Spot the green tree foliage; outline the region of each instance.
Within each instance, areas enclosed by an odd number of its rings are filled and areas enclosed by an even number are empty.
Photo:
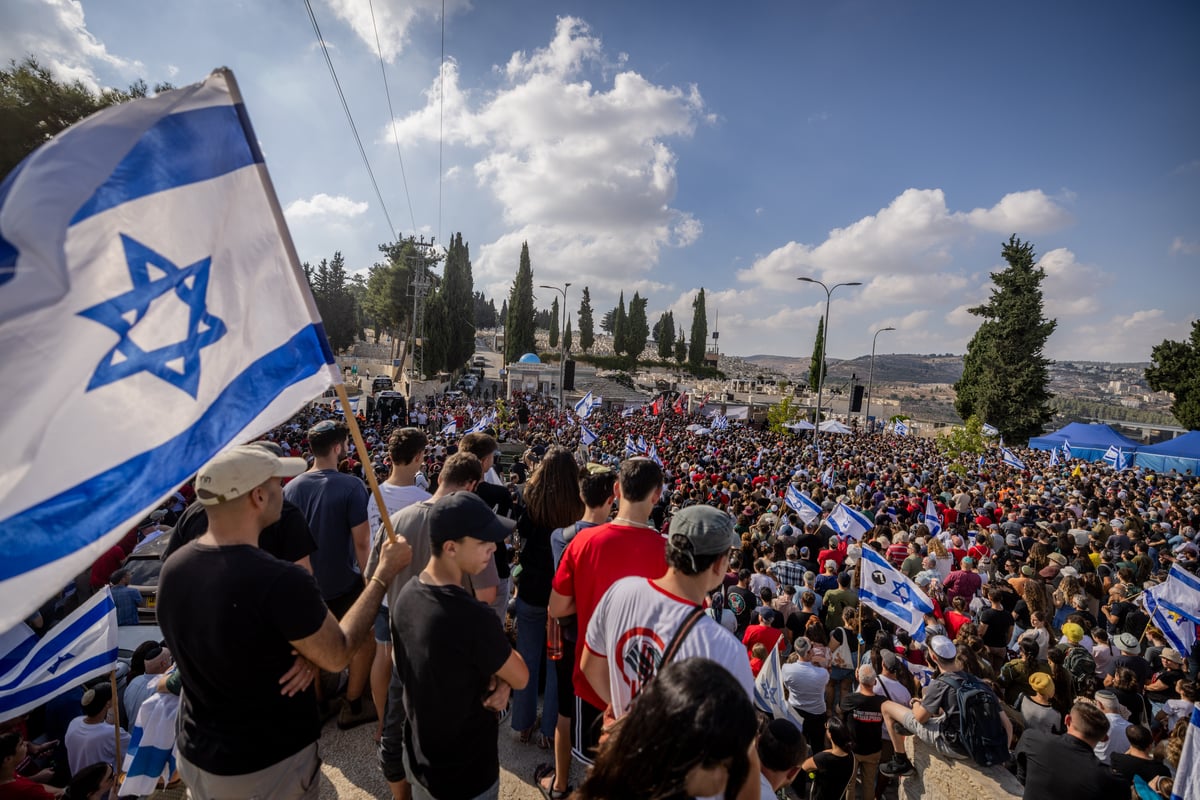
[[[107,89],[96,95],[80,81],[66,82],[57,81],[34,57],[30,56],[19,62],[11,60],[8,67],[0,72],[0,154],[0,181],[27,155],[64,129],[103,108],[133,99],[147,96],[150,92],[144,82],[139,80],[126,90]],[[155,85],[153,93],[173,89],[169,83]]]
[[[564,342],[563,347],[566,353],[570,354],[572,346],[572,336],[571,317],[568,312],[564,337]]]
[[[329,260],[323,259],[315,268],[305,262],[303,268],[323,323],[330,346],[335,353],[345,350],[355,341],[359,329],[358,310],[346,271],[343,256],[339,251]]]
[[[594,329],[593,314],[588,287],[584,287],[578,316],[579,336],[579,346],[585,352],[589,351],[594,344]]]
[[[482,292],[474,292],[473,295],[475,324],[477,329],[489,329],[498,327],[499,321],[499,315],[493,301],[485,297]]]
[[[701,288],[693,303],[693,318],[687,360],[691,366],[698,367],[703,364],[708,332],[705,302],[705,290]]]
[[[519,267],[513,282],[507,303],[508,310],[505,328],[505,363],[513,363],[522,355],[535,350],[535,319],[532,270],[529,252],[528,243],[524,242],[521,250]]]
[[[549,328],[549,345],[552,349],[558,347],[559,333],[559,315],[560,314],[558,297],[554,297],[550,311]]]
[[[630,301],[627,319],[625,340],[626,352],[634,359],[640,357],[645,349],[650,334],[646,312],[648,299],[640,297],[637,292]]]
[[[1167,339],[1152,348],[1151,366],[1145,370],[1145,378],[1153,390],[1170,392],[1173,396],[1172,412],[1181,425],[1191,430],[1200,429],[1200,321],[1193,321],[1189,340],[1180,342]]]
[[[974,467],[979,456],[987,450],[988,442],[982,431],[983,422],[979,416],[973,415],[967,419],[965,425],[952,428],[949,434],[938,438],[937,446],[950,465],[950,469],[961,476],[965,475],[969,467]]]
[[[609,335],[613,334],[615,318],[617,309],[614,307],[606,312],[602,317],[600,324],[601,330]]]
[[[472,320],[474,307],[473,292],[473,277],[468,245],[464,243],[461,232],[452,237],[447,251],[440,292],[446,318],[446,331],[448,336],[444,360],[438,365],[443,369],[454,370],[466,363],[474,351],[475,327]],[[428,309],[425,318],[427,330],[432,321]]]
[[[378,341],[380,334],[385,332],[396,338],[402,336],[411,314],[411,302],[410,287],[412,268],[421,257],[411,238],[379,245],[380,252],[384,254],[385,260],[372,266],[368,272],[365,311],[375,323],[375,340]]]
[[[794,398],[789,395],[783,397],[780,402],[771,406],[768,410],[767,417],[769,429],[778,434],[784,434],[789,432],[783,425],[793,421],[797,417],[800,410],[794,403]]]
[[[423,317],[424,336],[422,340],[421,361],[422,372],[426,375],[433,375],[440,371],[450,371],[460,366],[462,362],[452,359],[452,353],[454,326],[447,302],[447,298],[444,286],[426,296]]]
[[[628,324],[623,292],[620,292],[619,302],[614,312],[612,324],[613,348],[617,355],[628,353]]]
[[[1043,354],[1045,343],[1056,328],[1056,321],[1044,317],[1041,284],[1046,272],[1036,265],[1033,245],[1014,236],[1001,249],[1008,268],[990,275],[994,284],[989,301],[968,311],[984,320],[967,346],[962,377],[955,385],[955,407],[961,418],[968,419],[973,415],[998,428],[1009,443],[1023,443],[1042,432],[1052,416],[1048,361]]]
[[[808,373],[808,382],[811,392],[817,392],[822,378],[822,372],[827,370],[827,362],[824,358],[824,318],[822,317],[819,321]]]
[[[675,327],[672,312],[668,311],[661,315],[653,330],[653,334],[657,347],[657,353],[660,359],[667,360],[672,358],[675,338]]]
[[[678,335],[679,337],[675,344],[674,356],[677,363],[682,364],[688,359],[688,344],[684,337],[682,330],[680,328]]]
[[[549,330],[550,326],[550,311],[545,309],[539,309],[535,311],[534,322],[535,330]]]

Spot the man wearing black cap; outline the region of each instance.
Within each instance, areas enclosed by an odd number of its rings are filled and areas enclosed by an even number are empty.
[[[497,546],[507,537],[515,523],[497,516],[481,498],[465,490],[440,497],[428,513],[431,556],[423,571],[400,590],[391,613],[395,666],[403,688],[403,702],[407,718],[404,725],[404,766],[415,797],[497,797],[499,776],[497,713],[505,708],[512,688],[522,689],[528,681],[528,668],[509,642],[495,615],[462,587],[464,575],[477,575],[489,565]]]

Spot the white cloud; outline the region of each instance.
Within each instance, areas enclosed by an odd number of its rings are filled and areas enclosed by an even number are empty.
[[[1173,240],[1169,250],[1170,255],[1193,255],[1200,254],[1200,242],[1185,239],[1177,236]]]
[[[1047,196],[1039,189],[1008,194],[990,209],[975,209],[966,215],[972,227],[982,230],[1005,234],[1017,232],[1023,235],[1030,233],[1040,233],[1060,229],[1072,221],[1071,215]]]
[[[1073,253],[1065,248],[1057,248],[1042,255],[1038,263],[1047,273],[1043,285],[1045,314],[1049,317],[1054,318],[1095,314],[1101,307],[1096,294],[1112,282],[1112,276],[1093,266],[1077,262]]]
[[[601,40],[579,18],[559,18],[552,41],[531,53],[519,52],[492,73],[504,83],[491,91],[462,88],[457,64],[451,60],[425,93],[426,105],[385,129],[383,138],[407,143],[442,141],[481,151],[473,169],[475,180],[497,201],[508,232],[481,246],[475,264],[477,280],[503,286],[515,270],[522,242],[530,241],[537,278],[555,282],[587,274],[592,292],[613,293],[648,280],[647,286],[663,286],[644,275],[658,262],[662,247],[688,247],[702,235],[703,223],[688,212],[670,207],[677,190],[676,157],[666,140],[691,135],[704,116],[704,103],[697,87],[661,87],[627,68],[598,85],[587,76],[610,69]]]
[[[385,61],[392,64],[407,44],[410,26],[420,17],[437,20],[442,12],[443,0],[336,0],[326,0],[326,4],[341,21],[345,22],[362,41],[372,54],[381,51]],[[444,4],[445,13],[450,16],[470,8],[468,0],[447,0]],[[378,34],[378,49],[376,44]]]
[[[341,195],[333,196],[323,193],[318,193],[307,199],[298,199],[288,204],[284,211],[285,216],[290,220],[303,221],[313,220],[331,222],[342,222],[361,215],[367,211],[369,206],[367,202],[360,202]]]
[[[1149,360],[1152,348],[1165,339],[1184,340],[1189,336],[1192,320],[1170,320],[1162,309],[1141,309],[1128,314],[1116,314],[1065,328],[1061,325],[1048,342],[1047,355],[1052,358],[1122,362],[1143,362]]]
[[[103,88],[94,70],[98,67],[112,69],[131,78],[141,75],[145,67],[140,61],[125,59],[108,52],[107,47],[87,29],[82,4],[77,0],[6,0],[0,6],[0,60],[22,60],[31,54],[58,79],[68,81],[78,80],[93,91]]]

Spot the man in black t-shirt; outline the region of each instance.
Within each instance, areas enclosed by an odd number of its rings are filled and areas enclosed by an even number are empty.
[[[403,587],[391,608],[395,666],[403,687],[404,723],[404,766],[409,782],[433,798],[466,798],[499,791],[498,712],[505,708],[512,689],[526,686],[529,674],[525,663],[510,644],[494,615],[462,588],[463,576],[478,574],[487,566],[497,545],[511,532],[512,522],[496,515],[477,495],[460,490],[436,501],[428,515],[431,556],[422,573]]]
[[[179,666],[183,687],[178,726],[179,769],[193,797],[316,797],[320,762],[315,744],[321,732],[312,685],[316,665],[333,672],[344,669],[356,648],[367,638],[387,581],[411,560],[411,549],[403,541],[384,546],[378,571],[341,627],[329,612],[311,575],[300,567],[267,554],[257,546],[263,529],[279,519],[283,500],[280,478],[295,476],[307,467],[303,459],[281,459],[261,447],[239,446],[222,453],[198,472],[196,494],[207,509],[208,532],[180,548],[162,568],[157,611],[162,632]]]
[[[856,770],[861,770],[862,797],[866,800],[873,800],[879,763],[882,751],[883,719],[881,710],[886,698],[873,693],[878,677],[871,664],[863,664],[857,668],[858,690],[841,698],[841,710],[847,713],[845,719],[854,740],[853,752]],[[855,792],[849,792],[852,798]]]
[[[1095,746],[1107,736],[1110,724],[1103,711],[1089,702],[1077,702],[1066,716],[1067,733],[1057,736],[1033,729],[1027,729],[1022,735],[1014,754],[1017,762],[1017,777],[1024,786],[1023,800],[1059,800],[1063,798],[1076,797],[1100,800],[1127,800],[1129,792],[1128,784],[1107,765],[1097,761],[1094,752]]]
[[[749,569],[742,568],[738,573],[738,584],[730,587],[726,590],[726,606],[734,613],[737,624],[735,634],[740,641],[751,622],[754,609],[759,605],[758,600],[749,589],[750,580],[753,574]]]

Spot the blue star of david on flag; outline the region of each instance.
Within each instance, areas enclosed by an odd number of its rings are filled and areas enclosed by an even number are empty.
[[[182,269],[166,257],[127,235],[120,234],[132,285],[130,290],[77,313],[113,330],[121,338],[98,364],[87,386],[88,392],[142,372],[148,372],[177,387],[195,399],[198,392],[200,377],[200,350],[220,340],[226,333],[225,323],[207,310],[206,299],[212,258],[205,258]],[[181,341],[146,350],[131,337],[136,330],[153,337],[159,332],[138,327],[143,323],[152,327],[157,320],[147,320],[152,304],[169,293],[173,294],[189,308],[185,338]],[[151,268],[162,274],[152,276]]]
[[[902,603],[909,604],[912,600],[912,595],[909,587],[905,584],[898,581],[893,581],[892,595],[898,598]]]

